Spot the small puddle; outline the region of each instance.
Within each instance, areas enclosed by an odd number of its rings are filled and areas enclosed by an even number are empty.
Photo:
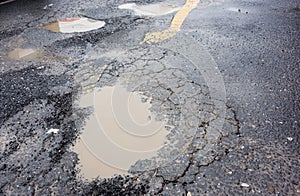
[[[144,5],[137,5],[134,3],[129,3],[127,4],[123,4],[118,7],[120,9],[127,9],[132,10],[134,11],[136,15],[153,16],[160,16],[169,14],[177,11],[180,10],[180,7],[176,5],[172,5],[160,3],[156,4]]]
[[[18,60],[30,60],[38,58],[40,55],[41,57],[41,52],[35,49],[29,48],[15,48],[15,49],[8,53],[8,57],[11,59]]]
[[[75,144],[74,151],[78,153],[81,165],[80,169],[83,176],[89,180],[98,176],[105,178],[111,177],[116,174],[127,174],[128,169],[137,161],[141,159],[149,159],[155,156],[157,152],[164,144],[166,137],[169,132],[166,128],[166,121],[157,121],[154,114],[150,112],[151,104],[150,99],[137,92],[128,92],[126,88],[119,85],[112,87],[106,87],[95,89],[93,93],[87,94],[81,97],[79,101],[79,107],[87,107],[92,106],[94,110],[93,114],[89,118],[84,128],[79,141]]]
[[[88,18],[68,18],[64,20],[60,20],[53,22],[52,22],[42,27],[44,29],[46,29],[55,32],[68,33],[81,32],[85,32],[98,29],[104,26],[105,24],[105,22]]]

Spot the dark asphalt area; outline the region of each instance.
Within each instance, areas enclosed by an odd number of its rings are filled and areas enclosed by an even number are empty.
[[[157,17],[139,16],[128,10],[118,9],[118,6],[125,3],[148,4],[160,2],[155,0],[115,0],[111,1],[95,0],[60,1],[48,0],[18,0],[0,6],[0,195],[194,195],[300,195],[300,44],[300,2],[296,0],[281,1],[277,0],[205,0],[189,13],[179,32],[168,40],[151,44],[141,44],[146,33],[158,31],[168,28],[175,13]],[[78,108],[75,103],[79,95],[87,88],[110,86],[123,79],[131,86],[145,81],[146,91],[153,95],[158,92],[157,102],[161,101],[172,109],[162,109],[153,105],[153,110],[168,117],[174,126],[178,125],[178,115],[183,116],[181,131],[174,131],[172,136],[182,143],[188,143],[187,147],[180,150],[174,148],[171,154],[176,154],[165,164],[150,168],[149,162],[140,160],[130,168],[131,175],[88,180],[78,176],[77,166],[80,162],[77,154],[70,149],[79,137],[89,112],[86,108]],[[105,21],[105,27],[86,32],[66,34],[48,31],[40,27],[50,22],[71,17],[84,17]],[[41,53],[33,59],[15,60],[9,58],[8,53],[16,48],[37,48]],[[162,97],[166,91],[173,91],[165,100],[170,100],[173,94],[184,101],[178,103],[164,102]],[[159,88],[151,79],[165,79],[166,88]],[[181,86],[189,86],[193,90],[181,91]],[[51,129],[59,129],[59,133],[46,133]],[[161,151],[162,156],[169,153],[167,148]],[[167,1],[183,5],[185,1]],[[156,64],[164,64],[163,69]]]

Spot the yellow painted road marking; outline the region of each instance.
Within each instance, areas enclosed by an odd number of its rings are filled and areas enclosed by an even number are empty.
[[[182,8],[178,11],[172,20],[171,24],[169,28],[159,32],[155,32],[149,33],[146,34],[144,39],[141,43],[141,44],[146,43],[150,44],[151,43],[157,43],[164,40],[168,39],[176,35],[180,30],[183,23],[185,19],[192,10],[199,4],[200,0],[186,0],[186,2]]]

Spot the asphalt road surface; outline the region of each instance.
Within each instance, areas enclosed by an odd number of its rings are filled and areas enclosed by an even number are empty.
[[[300,161],[299,157],[300,127],[300,45],[300,3],[296,0],[262,0],[242,1],[238,0],[166,1],[163,7],[156,7],[158,0],[137,1],[117,0],[112,1],[94,0],[84,1],[18,0],[0,6],[0,195],[194,195],[300,195]],[[94,112],[105,107],[96,108],[97,101],[88,101],[93,106],[81,107],[78,100],[92,92],[95,98],[99,89],[114,88],[121,84],[131,93],[138,92],[144,96],[144,102],[151,104],[149,110],[158,122],[166,122],[168,129],[164,144],[156,151],[156,156],[151,158],[142,157],[131,163],[130,169],[120,168],[118,157],[107,158],[114,153],[114,147],[101,146],[105,141],[100,139],[92,144],[93,136],[84,141],[91,151],[100,153],[94,155],[109,165],[128,171],[124,174],[107,177],[89,178],[84,176],[80,153],[73,148],[86,130]],[[116,106],[114,119],[119,122],[124,116],[120,108]],[[123,149],[121,154],[126,158],[137,152]],[[112,97],[112,107],[120,98],[116,92]],[[138,141],[129,140],[129,144],[144,141],[145,137],[137,137]],[[73,22],[78,23],[77,29],[66,27]],[[116,139],[127,140],[123,137],[117,135]],[[99,122],[94,128],[101,126]]]

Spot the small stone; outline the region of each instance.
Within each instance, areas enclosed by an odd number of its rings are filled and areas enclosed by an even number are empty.
[[[241,183],[241,186],[244,187],[249,187],[250,185],[246,183]]]
[[[46,133],[48,134],[52,133],[57,134],[59,130],[60,129],[51,129],[53,128],[49,129]]]
[[[191,192],[189,192],[188,191],[187,196],[192,196]]]
[[[273,193],[275,193],[275,187],[273,185],[269,184],[268,185],[268,189]]]
[[[291,137],[287,137],[287,140],[292,141],[293,141],[293,138]]]

